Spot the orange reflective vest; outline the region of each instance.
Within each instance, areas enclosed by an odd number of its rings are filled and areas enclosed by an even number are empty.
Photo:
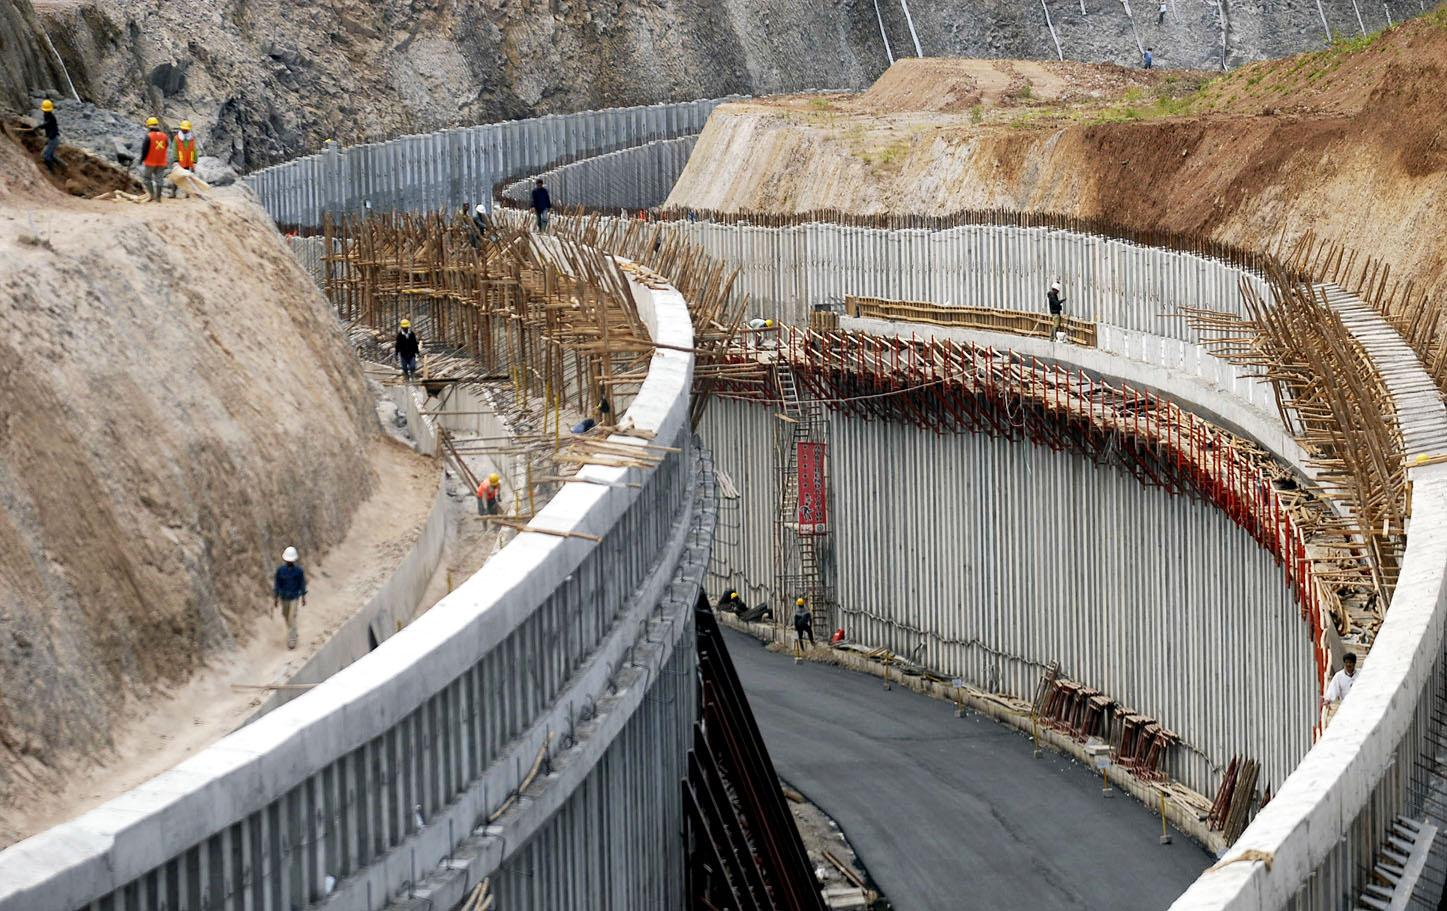
[[[183,137],[179,132],[174,138],[178,165],[189,170],[194,170],[196,158],[196,140],[193,132],[188,139]]]
[[[496,499],[498,492],[498,488],[493,487],[488,481],[484,480],[478,487],[477,496],[481,499],[488,501]]]
[[[147,167],[165,167],[168,163],[168,138],[166,134],[158,129],[153,129],[147,133],[147,150],[142,163]]]

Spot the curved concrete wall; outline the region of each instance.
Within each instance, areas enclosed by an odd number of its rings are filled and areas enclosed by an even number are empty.
[[[685,303],[677,292],[634,286],[641,313],[654,339],[677,348],[657,351],[626,417],[678,451],[648,470],[585,466],[533,520],[532,526],[599,536],[602,542],[523,532],[479,572],[420,619],[324,683],[144,785],[77,819],[0,852],[0,909],[81,908],[97,901],[117,911],[163,907],[176,911],[236,905],[268,911],[327,901],[349,907],[379,907],[474,837],[484,842],[475,867],[489,873],[551,831],[553,818],[604,794],[621,809],[676,808],[672,820],[654,813],[649,826],[631,828],[609,856],[572,839],[551,849],[578,889],[602,875],[624,885],[604,907],[625,908],[639,895],[663,895],[681,903],[683,852],[657,852],[657,830],[678,831],[676,778],[639,779],[628,770],[661,761],[653,735],[661,724],[680,739],[695,715],[661,665],[686,676],[691,658],[686,619],[708,555],[707,467],[696,459],[688,424],[692,331]],[[510,801],[539,755],[556,766],[526,801]],[[618,838],[612,818],[594,835]],[[649,698],[668,708],[637,714]],[[557,907],[544,896],[534,906],[510,902],[508,907]]]
[[[554,206],[584,206],[592,208],[632,210],[651,208],[662,204],[685,166],[698,137],[691,135],[675,139],[654,141],[638,146],[556,167],[536,176],[544,179]],[[504,197],[523,206],[529,205],[534,184],[533,179],[524,179],[508,186],[503,192]]]
[[[1143,485],[1123,470],[1098,467],[1081,455],[979,435],[942,435],[888,422],[868,422],[835,414],[830,420],[829,470],[839,623],[854,641],[891,650],[986,691],[1032,700],[1044,665],[1058,659],[1065,674],[1159,720],[1188,746],[1175,749],[1171,775],[1199,792],[1211,793],[1231,755],[1243,751],[1262,762],[1264,780],[1276,788],[1310,746],[1318,693],[1310,634],[1278,564],[1248,533],[1212,505]],[[782,617],[795,594],[772,591],[772,540],[779,495],[771,446],[771,411],[732,400],[715,400],[699,431],[743,499],[737,514],[725,507],[714,555],[715,588],[743,583],[748,603],[767,600]]]
[[[750,296],[753,313],[807,326],[809,309],[820,304],[840,305],[847,294],[973,306],[1045,311],[1045,292],[1058,276],[1068,296],[1066,309],[1071,315],[1164,338],[1196,340],[1183,320],[1168,313],[1176,305],[1215,307],[1240,312],[1240,269],[1200,256],[1050,228],[1026,228],[971,225],[941,231],[859,228],[820,223],[784,228],[663,221],[664,230],[682,233],[715,258],[742,269],[736,289]],[[1247,274],[1245,278],[1265,291],[1258,277]]]
[[[320,228],[324,215],[361,215],[368,212],[460,210],[484,203],[491,207],[493,187],[502,180],[542,170],[558,163],[655,140],[699,134],[713,109],[728,98],[554,115],[443,131],[343,149],[334,145],[321,152],[259,171],[243,179],[279,225],[308,228]]]

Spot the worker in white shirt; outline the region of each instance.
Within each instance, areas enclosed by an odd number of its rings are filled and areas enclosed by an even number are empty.
[[[1346,697],[1353,685],[1356,668],[1356,656],[1352,653],[1347,653],[1343,659],[1343,668],[1334,675],[1323,694],[1322,705],[1326,712],[1323,727],[1330,724],[1339,707],[1341,701]]]

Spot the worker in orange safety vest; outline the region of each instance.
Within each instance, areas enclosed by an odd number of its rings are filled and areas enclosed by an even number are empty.
[[[498,515],[498,498],[500,491],[500,476],[496,473],[492,473],[485,480],[481,482],[477,490],[478,510],[478,515]]]
[[[144,154],[142,160],[144,171],[143,180],[153,202],[161,201],[162,180],[169,161],[169,136],[161,129],[157,117],[150,117],[147,121],[148,132],[146,137]]]
[[[192,123],[188,120],[182,120],[179,131],[173,138],[176,156],[176,162],[178,166],[194,172],[197,160],[195,135],[192,131]],[[171,194],[174,198],[180,190],[173,184],[171,190]]]

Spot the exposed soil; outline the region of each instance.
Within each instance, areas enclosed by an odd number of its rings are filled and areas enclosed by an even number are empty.
[[[55,152],[61,166],[53,173],[43,165],[42,153],[46,143],[43,132],[17,121],[0,124],[0,132],[27,152],[43,177],[59,190],[73,196],[93,198],[115,190],[136,194],[144,192],[142,185],[134,176],[111,162],[69,145],[62,141]]]
[[[322,553],[344,537],[377,479],[368,459],[378,430],[364,380],[329,308],[244,190],[220,190],[215,203],[185,200],[143,205],[75,198],[59,192],[12,141],[0,139],[0,353],[0,646],[0,808],[27,792],[53,793],[63,771],[112,750],[121,725],[141,704],[184,687],[197,670],[248,645],[270,607],[264,588],[282,547],[293,543],[304,553]]]
[[[175,765],[246,722],[270,693],[245,687],[286,682],[381,587],[415,544],[429,515],[438,479],[438,465],[388,437],[377,437],[369,459],[378,481],[370,497],[358,507],[345,538],[316,561],[303,552],[301,562],[308,575],[309,597],[298,618],[299,645],[293,650],[286,648],[285,622],[271,609],[267,577],[253,579],[254,597],[261,609],[251,622],[253,635],[240,648],[215,655],[184,683],[126,703],[113,725],[113,747],[96,758],[50,768],[44,780],[34,782],[0,811],[0,847],[83,813]]]
[[[1027,94],[1000,87],[1005,74],[996,61],[903,62],[864,95],[803,97],[726,106],[713,116],[668,204],[694,208],[783,213],[832,208],[864,214],[901,213],[942,214],[972,207],[1048,211],[1103,218],[1134,226],[1199,233],[1230,243],[1267,248],[1310,232],[1386,259],[1398,275],[1435,288],[1447,263],[1447,249],[1426,240],[1447,231],[1447,151],[1442,86],[1447,75],[1447,13],[1436,12],[1399,25],[1377,36],[1211,78],[1202,73],[1154,70],[1146,75],[1112,66],[1047,65],[1042,68],[1065,83]],[[1033,71],[1015,61],[1015,75]],[[968,113],[957,108],[977,95]]]

